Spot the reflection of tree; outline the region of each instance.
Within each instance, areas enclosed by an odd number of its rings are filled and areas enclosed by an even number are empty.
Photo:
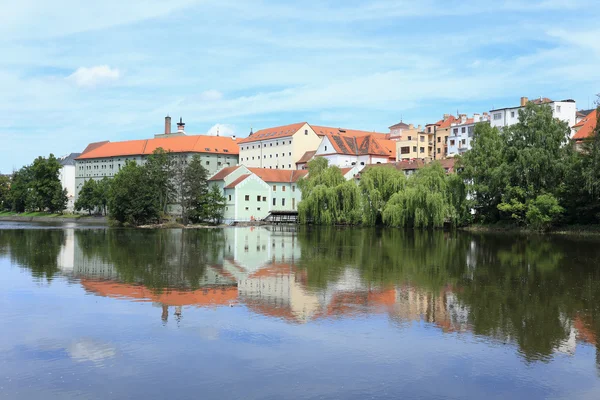
[[[10,255],[12,262],[31,270],[32,276],[41,279],[45,278],[50,282],[58,270],[58,257],[61,247],[65,241],[65,234],[63,230],[43,229],[24,229],[20,230],[0,230],[0,248],[4,248]]]
[[[211,229],[207,230],[106,230],[102,231],[88,230],[76,231],[76,238],[85,257],[92,259],[99,259],[106,263],[114,265],[121,281],[129,283],[140,283],[147,287],[159,290],[178,287],[198,288],[208,265],[212,265],[218,262],[224,243],[224,234],[222,230]]]

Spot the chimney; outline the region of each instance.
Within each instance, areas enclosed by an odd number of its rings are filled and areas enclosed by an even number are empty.
[[[165,125],[164,134],[166,135],[171,134],[171,117],[167,115],[165,118]]]
[[[459,116],[461,123],[465,123],[467,119],[467,118],[466,114],[459,114]]]
[[[521,97],[520,102],[520,106],[523,107],[526,105],[528,101],[528,97]]]
[[[417,128],[417,129],[420,133],[422,130],[422,125],[419,124]]]
[[[177,124],[178,129],[178,133],[184,133],[185,123],[182,122],[182,118],[180,116],[180,120]]]
[[[445,120],[449,118],[450,116],[450,114],[443,114],[443,120]]]
[[[481,117],[479,113],[474,113],[473,116],[473,121],[475,122],[479,122],[481,121]]]
[[[232,140],[236,141],[236,136],[234,133],[232,136]]]
[[[414,125],[413,124],[409,124],[408,129],[410,130],[414,129]]]

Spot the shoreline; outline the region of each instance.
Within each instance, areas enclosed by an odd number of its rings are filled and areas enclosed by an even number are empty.
[[[83,224],[89,224],[104,225],[108,226],[108,219],[105,217],[84,216],[78,217],[45,216],[25,216],[15,215],[13,216],[0,216],[0,222],[30,222],[53,223],[60,223],[71,222]]]
[[[536,235],[559,235],[582,236],[600,236],[600,225],[576,225],[556,227],[546,231],[537,231],[522,227],[506,225],[473,225],[459,228],[457,229],[459,230],[472,233],[496,233]]]

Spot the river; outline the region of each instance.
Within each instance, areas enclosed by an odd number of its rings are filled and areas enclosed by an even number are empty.
[[[205,399],[385,399],[394,398],[477,399],[600,398],[600,240],[592,238],[434,232],[406,232],[398,230],[274,227],[191,230],[125,230],[69,225],[0,224],[0,399],[200,398]]]

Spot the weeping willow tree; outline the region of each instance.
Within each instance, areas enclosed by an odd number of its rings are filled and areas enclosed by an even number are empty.
[[[308,163],[309,174],[306,178],[299,181],[298,185],[302,192],[302,200],[298,207],[300,223],[311,223],[321,225],[344,224],[356,224],[360,222],[360,193],[356,184],[352,182],[346,182],[339,168],[335,166],[329,166],[326,159],[319,157]]]
[[[362,224],[369,226],[373,226],[382,222],[382,212],[389,199],[395,194],[403,190],[406,184],[406,178],[404,173],[391,166],[375,167],[369,168],[362,174],[360,184],[360,192],[362,195]]]
[[[447,221],[455,224],[458,218],[457,213],[452,204],[447,177],[444,170],[439,163],[434,163],[419,170],[416,175],[409,179],[404,189],[391,196],[384,209],[382,215],[383,222],[389,226],[399,227],[432,228],[442,227]]]

